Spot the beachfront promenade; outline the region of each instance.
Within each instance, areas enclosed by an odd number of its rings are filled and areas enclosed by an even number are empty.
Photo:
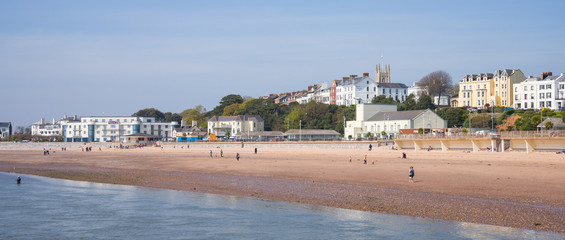
[[[370,143],[375,147],[381,147],[396,146],[400,149],[423,151],[430,149],[435,151],[439,150],[444,151],[471,151],[475,152],[482,151],[502,152],[511,151],[527,152],[528,153],[536,151],[559,151],[565,148],[565,131],[545,131],[541,132],[529,131],[512,131],[494,135],[468,134],[462,133],[455,135],[443,135],[417,134],[398,135],[396,139],[390,140],[360,141],[295,141],[273,142],[223,142],[198,142],[182,143],[178,142],[166,143],[158,143],[165,148],[186,148],[190,147],[197,148],[263,148],[286,149],[290,148],[339,149],[366,149]],[[0,142],[0,149],[12,149],[47,148],[60,149],[61,147],[74,148],[81,148],[85,146],[91,146],[95,148],[102,147],[101,148],[119,145],[119,143],[99,142],[80,143],[58,142],[34,142],[24,143]]]
[[[400,149],[428,150],[430,148],[434,150],[440,149],[443,151],[460,150],[467,151],[494,151],[498,152],[513,151],[523,151],[528,153],[536,151],[558,151],[565,148],[565,131],[545,131],[541,132],[529,131],[518,131],[514,132],[503,132],[500,134],[487,135],[473,134],[463,134],[450,136],[416,135],[403,135],[394,140]]]

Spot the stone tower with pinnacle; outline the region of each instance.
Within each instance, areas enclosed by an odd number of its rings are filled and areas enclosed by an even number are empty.
[[[377,83],[390,83],[390,64],[384,66],[384,67],[382,70],[380,64],[377,64],[376,67],[376,72],[375,79]]]

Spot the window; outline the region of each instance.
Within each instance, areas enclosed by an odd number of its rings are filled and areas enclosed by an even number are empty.
[[[530,97],[532,99],[534,99],[534,94],[532,93]]]
[[[399,93],[397,88],[396,90],[396,94],[398,94]]]
[[[484,92],[483,91],[481,95],[482,95],[483,98],[484,96]]]
[[[477,92],[477,97],[480,97],[480,92]]]
[[[524,104],[524,108],[528,108],[528,105],[526,101]]]
[[[538,94],[540,95],[540,99],[544,99],[544,93],[543,93]]]
[[[534,86],[532,85],[530,88],[530,90],[534,90]]]
[[[369,91],[369,87],[367,87],[367,91]]]
[[[527,86],[524,86],[524,91],[527,91]]]
[[[517,89],[519,88],[515,87],[515,92],[519,91]]]
[[[547,107],[551,107],[551,101],[547,101],[546,104]]]
[[[540,108],[543,108],[544,107],[544,103],[545,102],[541,101],[538,103],[540,104]]]
[[[539,85],[539,89],[541,90],[545,89],[545,85]]]
[[[565,84],[560,84],[559,87],[559,89],[565,89]]]
[[[546,93],[546,98],[550,99],[551,97],[551,93]]]
[[[551,89],[551,85],[549,84],[547,84],[546,87],[546,89]]]

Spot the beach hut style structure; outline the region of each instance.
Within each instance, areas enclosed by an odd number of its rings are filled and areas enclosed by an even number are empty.
[[[283,141],[284,139],[284,135],[282,132],[278,131],[258,131],[254,132],[240,132],[235,135],[235,139],[238,141]]]
[[[309,129],[291,129],[285,133],[288,140],[293,141],[336,141],[340,140],[340,134],[334,130]]]

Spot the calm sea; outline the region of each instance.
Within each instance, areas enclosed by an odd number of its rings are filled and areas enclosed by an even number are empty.
[[[0,239],[565,239],[565,235],[504,227],[391,215],[302,204],[238,197],[137,187],[55,179],[26,175],[22,175],[23,180],[19,185],[15,183],[16,174],[0,173]]]

